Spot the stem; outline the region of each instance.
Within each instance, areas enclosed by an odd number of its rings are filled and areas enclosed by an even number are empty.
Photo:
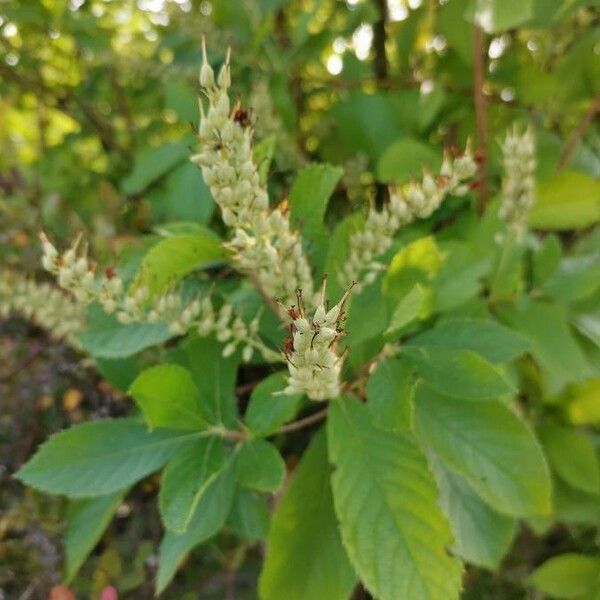
[[[593,122],[596,114],[600,112],[600,93],[598,93],[589,108],[584,115],[579,124],[573,132],[561,154],[558,162],[557,169],[562,170],[566,168],[570,163],[579,143]]]
[[[389,65],[386,53],[386,43],[387,37],[386,28],[386,24],[388,16],[387,0],[373,0],[379,17],[373,28],[373,44],[375,52],[374,69],[377,81],[385,81],[388,77]]]
[[[302,429],[320,421],[324,419],[327,413],[327,408],[325,408],[309,416],[304,418],[288,424],[281,427],[274,435],[292,432]]]
[[[487,135],[486,112],[486,104],[483,87],[484,87],[484,75],[485,63],[483,41],[483,32],[479,25],[473,24],[473,47],[473,98],[475,111],[477,140],[477,156],[479,161],[478,194],[478,207],[480,214],[483,213],[487,196],[487,172],[488,168],[487,159]]]

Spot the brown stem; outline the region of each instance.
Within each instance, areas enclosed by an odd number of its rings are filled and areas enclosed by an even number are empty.
[[[600,112],[600,94],[599,92],[586,112],[578,125],[571,135],[560,156],[557,167],[558,170],[563,170],[569,165],[571,161],[579,143],[582,139],[593,122],[596,114]]]
[[[475,23],[473,27],[472,47],[473,53],[473,97],[475,112],[477,140],[477,156],[479,164],[478,183],[478,207],[480,214],[484,210],[487,197],[487,171],[488,167],[487,158],[487,135],[486,112],[486,104],[484,92],[484,81],[485,63],[483,41],[483,30]]]
[[[387,0],[373,0],[379,16],[378,20],[374,23],[373,30],[373,45],[375,53],[374,64],[374,68],[376,79],[382,81],[388,78],[389,65],[386,53],[386,42],[387,38],[386,27],[388,16]]]
[[[318,422],[324,419],[327,413],[327,408],[325,408],[309,416],[283,426],[275,433],[279,434],[288,433],[302,429]]]

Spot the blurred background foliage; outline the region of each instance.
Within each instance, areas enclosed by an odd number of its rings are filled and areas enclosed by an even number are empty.
[[[538,147],[538,209],[532,218],[567,237],[598,222],[600,210],[600,1],[592,0],[18,0],[0,3],[0,260],[4,266],[35,274],[38,270],[37,232],[43,228],[63,244],[83,229],[103,261],[143,246],[148,235],[159,223],[192,220],[219,227],[212,200],[199,172],[188,160],[198,119],[197,101],[201,35],[205,35],[212,60],[220,63],[229,44],[233,47],[234,91],[255,122],[260,152],[273,158],[268,183],[274,198],[284,198],[296,168],[313,160],[342,165],[346,172],[330,206],[335,219],[385,196],[385,183],[410,179],[423,165],[438,166],[443,146],[463,145],[469,135],[486,151],[490,197],[497,191],[500,175],[498,139],[512,121],[527,120],[535,125]],[[67,347],[49,342],[32,326],[13,320],[0,324],[0,512],[0,598],[47,598],[49,588],[60,580],[60,536],[66,508],[61,502],[25,490],[7,477],[51,431],[99,415],[123,415],[127,407],[122,395],[82,364]],[[103,542],[72,586],[81,597],[98,597],[104,586],[114,583],[124,598],[152,598],[149,574],[155,567],[155,547],[161,528],[151,500],[157,487],[151,480],[141,484],[120,508]],[[164,598],[253,598],[260,557],[222,537],[192,556],[195,568],[183,570]],[[520,583],[524,564],[537,563],[552,553],[589,549],[594,537],[586,531],[521,537],[500,574],[474,569],[467,574],[465,598],[523,598],[527,593]],[[485,124],[478,129],[472,83],[479,63],[483,79],[475,94],[485,105]],[[473,20],[481,24],[480,39],[474,38]],[[236,570],[235,597],[229,581]]]

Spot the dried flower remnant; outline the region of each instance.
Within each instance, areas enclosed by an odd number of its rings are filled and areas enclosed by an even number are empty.
[[[290,319],[290,337],[286,340],[284,352],[288,363],[289,373],[288,384],[282,393],[289,394],[305,393],[311,400],[325,400],[337,397],[340,393],[340,375],[344,360],[347,354],[347,350],[338,355],[338,342],[344,336],[343,323],[345,319],[345,306],[354,284],[349,288],[338,303],[331,309],[326,308],[326,278],[321,289],[320,301],[312,317],[307,316],[302,291],[297,291],[297,303],[286,311]]]

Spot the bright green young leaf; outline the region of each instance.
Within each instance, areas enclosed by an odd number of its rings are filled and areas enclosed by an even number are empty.
[[[86,329],[77,335],[78,340],[84,350],[94,357],[112,359],[125,358],[133,355],[147,348],[161,343],[172,337],[165,323],[140,323],[122,324],[113,315],[107,315],[100,310],[93,308],[90,311],[90,321]]]
[[[539,445],[529,428],[505,405],[495,401],[472,403],[442,395],[423,385],[418,385],[415,395],[415,427],[420,440],[427,445],[450,471],[459,475],[493,508],[503,514],[520,517],[543,515],[550,513],[550,479],[547,465]]]
[[[267,441],[260,439],[251,439],[244,443],[238,450],[235,462],[236,477],[239,484],[245,487],[266,492],[275,492],[282,484],[285,474],[285,464],[277,448]]]
[[[539,590],[551,598],[563,599],[581,598],[582,600],[596,598],[600,585],[600,556],[594,556],[572,553],[557,556],[548,560],[533,572],[529,581]]]
[[[113,493],[89,499],[76,501],[71,505],[67,519],[67,524],[64,536],[65,564],[65,583],[69,583],[75,576],[79,569],[102,536],[114,513],[126,494],[127,488]]]
[[[114,420],[106,419],[73,426],[53,436],[39,448],[35,455],[17,473],[17,478],[26,484],[48,493],[79,497],[101,496],[123,489],[162,467],[185,443],[189,443],[196,434],[159,430],[150,433],[145,424],[134,419],[124,418]]]
[[[156,593],[160,594],[171,581],[181,563],[191,549],[215,535],[224,525],[230,512],[235,490],[235,480],[232,465],[228,464],[218,475],[200,498],[185,533],[179,534],[167,531],[161,542],[159,550],[159,567],[156,582]]]
[[[225,359],[222,355],[222,345],[213,338],[190,335],[175,348],[166,353],[165,358],[166,362],[179,364],[188,370],[191,375],[202,400],[202,412],[206,420],[215,425],[223,424],[231,428],[237,427],[237,410],[235,392],[235,386],[239,357],[235,354]]]
[[[228,528],[236,535],[242,538],[252,541],[261,540],[265,538],[268,532],[270,516],[266,498],[262,495],[246,488],[238,487],[236,490],[230,515],[227,523]]]
[[[417,283],[396,306],[394,310],[388,327],[384,334],[384,338],[389,342],[395,341],[399,338],[406,327],[417,319],[427,317],[430,311],[431,297],[431,292],[429,288]]]
[[[384,429],[397,430],[410,430],[412,418],[412,395],[415,381],[411,365],[404,360],[396,359],[388,359],[381,362],[377,367],[375,371],[369,378],[367,386],[367,404],[374,424]]]
[[[267,554],[259,582],[259,595],[262,600],[347,600],[356,582],[356,577],[349,563],[342,545],[333,506],[329,481],[329,469],[325,436],[322,430],[313,439],[294,474],[283,498],[275,511],[267,539]]]
[[[418,373],[432,388],[457,398],[472,400],[489,400],[511,392],[513,390],[499,369],[480,355],[470,350],[456,349],[451,347],[428,345],[415,345],[411,343],[403,348],[402,355],[415,366]]]
[[[424,168],[428,168],[434,172],[438,170],[441,163],[440,156],[432,150],[430,146],[410,137],[403,137],[395,142],[386,149],[380,157],[377,163],[377,176],[380,181],[388,183],[407,183],[413,178],[419,178],[422,174]]]
[[[600,494],[600,464],[595,447],[589,438],[583,434],[568,428],[554,425],[547,425],[540,428],[538,433],[546,455],[551,466],[558,475],[568,484],[584,492],[595,494]]]
[[[133,171],[129,175],[122,183],[122,189],[125,194],[136,194],[141,192],[149,185],[161,177],[175,166],[183,161],[189,154],[189,143],[194,141],[193,136],[189,136],[178,142],[168,142],[154,148],[149,148],[141,151],[136,157]]]
[[[454,538],[454,551],[467,562],[490,569],[496,569],[509,548],[517,530],[517,523],[516,519],[498,513],[485,503],[461,477],[451,472],[436,461],[435,470],[440,490],[440,500],[442,508],[449,519]]]
[[[214,483],[226,464],[226,455],[222,440],[214,436],[207,438],[200,439],[180,450],[168,463],[163,474],[159,496],[159,504],[162,520],[167,530],[177,533],[185,532],[196,509],[203,497]]]
[[[446,549],[451,541],[449,527],[438,506],[437,489],[425,459],[410,433],[394,433],[377,428],[371,422],[366,407],[356,400],[342,398],[331,403],[327,429],[331,461],[335,467],[332,479],[334,503],[345,547],[352,563],[367,589],[380,600],[396,600],[400,597],[415,600],[449,600],[459,597],[462,570],[460,562],[449,555]]]
[[[410,339],[410,344],[418,346],[431,346],[470,350],[480,355],[493,364],[505,362],[513,359],[527,351],[531,343],[522,335],[490,319],[468,318],[454,318],[441,321],[433,328]]]
[[[297,413],[302,399],[302,395],[285,395],[280,393],[286,386],[287,372],[279,372],[271,375],[261,381],[253,391],[245,415],[245,423],[256,436],[267,436],[274,432],[282,425],[293,418]]]
[[[195,269],[209,266],[224,258],[224,253],[220,240],[217,235],[212,233],[208,235],[181,235],[169,237],[160,241],[148,251],[143,260],[133,285],[135,287],[147,287],[151,296],[163,293],[168,287],[173,285],[186,275]]]
[[[593,378],[580,384],[576,384],[569,386],[567,413],[570,422],[577,425],[596,424],[600,424],[600,403],[597,401],[600,396],[600,378]]]
[[[161,364],[147,369],[138,376],[129,389],[129,394],[133,397],[145,416],[146,421],[151,429],[159,427],[172,429],[193,430],[204,429],[207,424],[202,412],[202,398],[189,372],[184,368],[178,365]]]
[[[529,223],[531,227],[544,230],[557,230],[582,229],[590,226],[600,221],[600,182],[583,173],[572,171],[568,171],[557,174],[552,178],[539,183],[537,188],[536,201],[529,215]]]

